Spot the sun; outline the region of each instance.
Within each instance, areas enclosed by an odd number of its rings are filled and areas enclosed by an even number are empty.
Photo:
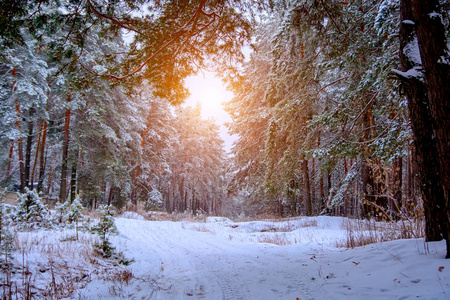
[[[191,95],[186,101],[184,105],[189,106],[194,106],[199,102],[201,106],[201,113],[203,118],[214,118],[216,123],[220,126],[220,136],[225,142],[225,150],[229,152],[232,144],[236,137],[229,135],[224,123],[231,122],[231,118],[224,110],[222,103],[229,101],[233,98],[233,93],[227,91],[222,80],[213,73],[211,72],[205,72],[194,76],[188,77],[185,81],[186,87],[188,88]]]
[[[198,102],[201,104],[203,117],[213,117],[220,123],[222,118],[227,115],[223,110],[222,103],[230,100],[233,96],[232,92],[227,91],[221,79],[211,72],[206,72],[187,78],[185,82],[191,94],[187,100],[185,105],[193,106]]]

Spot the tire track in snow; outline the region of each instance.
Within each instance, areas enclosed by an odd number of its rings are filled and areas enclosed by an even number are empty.
[[[187,230],[181,223],[165,222],[153,222],[135,221],[131,230],[127,222],[126,228],[127,232],[122,233],[128,237],[130,247],[134,248],[136,257],[136,265],[131,267],[138,270],[138,274],[145,275],[141,265],[148,265],[147,278],[156,280],[164,289],[155,291],[150,299],[219,299],[230,300],[253,299],[285,299],[290,298],[294,295],[302,299],[311,299],[309,291],[310,278],[306,278],[302,270],[302,262],[292,262],[287,270],[286,263],[291,257],[280,254],[280,250],[268,245],[235,243],[213,235],[209,233]],[[152,263],[158,266],[148,266]],[[145,256],[154,256],[149,259]]]

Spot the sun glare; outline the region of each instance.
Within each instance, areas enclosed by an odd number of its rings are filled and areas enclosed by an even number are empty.
[[[189,89],[191,96],[186,100],[186,105],[193,106],[198,102],[201,104],[203,117],[207,118],[210,117],[214,117],[218,123],[222,123],[227,120],[222,119],[229,116],[223,111],[222,103],[230,100],[233,96],[231,92],[227,91],[221,79],[215,76],[214,73],[206,72],[187,78],[186,81],[186,85]]]
[[[203,118],[214,118],[217,124],[220,125],[220,134],[225,143],[225,149],[229,151],[234,138],[229,135],[223,123],[232,121],[228,114],[224,111],[222,103],[229,101],[233,96],[232,92],[227,91],[224,84],[221,79],[211,72],[205,72],[194,76],[187,78],[185,82],[191,94],[189,98],[186,101],[185,105],[190,106],[195,106],[197,102],[201,104],[201,111]]]

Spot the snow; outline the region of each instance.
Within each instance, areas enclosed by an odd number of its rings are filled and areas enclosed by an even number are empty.
[[[450,260],[445,260],[445,242],[424,243],[424,239],[399,240],[369,245],[353,249],[342,249],[335,246],[347,236],[345,229],[348,219],[333,217],[295,218],[282,221],[272,220],[233,223],[230,219],[208,218],[205,223],[195,222],[148,221],[122,218],[115,219],[120,234],[112,239],[113,245],[129,259],[136,260],[128,268],[134,277],[127,283],[94,279],[83,289],[73,294],[72,299],[303,299],[450,299]],[[269,237],[287,242],[284,246],[263,242]]]
[[[436,12],[433,12],[429,14],[429,16],[431,19],[438,18],[442,23],[442,16],[441,14]]]
[[[145,218],[141,215],[135,212],[133,212],[127,211],[120,215],[121,219],[122,218],[138,220],[145,220]]]
[[[411,20],[403,20],[402,23],[408,25],[415,25],[415,22]]]
[[[393,69],[392,71],[396,74],[403,78],[408,79],[412,79],[414,78],[418,80],[423,81],[423,73],[417,68],[412,68],[405,72],[399,70]]]

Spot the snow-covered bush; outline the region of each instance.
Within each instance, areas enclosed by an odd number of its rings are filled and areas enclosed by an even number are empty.
[[[3,200],[6,194],[6,190],[2,193],[0,193],[0,266],[2,266],[4,262],[2,261],[5,256],[8,257],[10,253],[13,248],[14,233],[11,231],[11,227],[8,225],[11,223],[11,219],[10,214],[11,208],[6,205]]]
[[[100,216],[99,222],[90,229],[95,233],[97,233],[100,239],[100,243],[95,245],[97,252],[104,257],[108,258],[112,256],[114,253],[115,248],[111,244],[109,241],[109,236],[113,234],[118,234],[118,230],[114,223],[114,215],[115,213],[111,206],[101,205],[97,211]]]
[[[55,206],[56,219],[53,221],[56,223],[62,224],[65,222],[65,218],[68,212],[69,202],[60,203],[59,201],[58,201]]]
[[[43,204],[40,197],[38,193],[35,189],[31,190],[25,187],[25,192],[18,195],[16,212],[14,218],[19,229],[30,229],[44,227],[48,227],[50,224],[47,217],[49,215],[47,207]]]
[[[76,224],[82,215],[83,207],[81,203],[80,204],[80,199],[79,195],[77,195],[70,206],[69,209],[68,213],[66,215],[66,219],[69,223],[73,223],[74,221]]]
[[[159,190],[155,189],[154,189],[148,193],[148,198],[146,203],[145,204],[144,209],[147,211],[151,211],[158,210],[162,207],[163,201],[162,195]]]

